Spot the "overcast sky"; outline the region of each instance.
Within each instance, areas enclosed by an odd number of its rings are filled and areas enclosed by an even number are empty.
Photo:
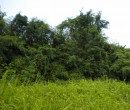
[[[30,18],[36,17],[47,22],[50,25],[54,27],[69,17],[74,17],[78,15],[81,10],[84,12],[86,12],[92,9],[94,13],[101,11],[102,13],[102,18],[110,22],[109,27],[108,29],[104,31],[104,32],[108,38],[109,36],[109,41],[113,42],[114,43],[118,43],[123,46],[126,45],[126,47],[130,47],[130,22],[130,0],[0,0],[1,11],[6,12],[7,16],[9,17],[14,16],[18,13],[20,12],[23,15],[29,16],[27,17]]]

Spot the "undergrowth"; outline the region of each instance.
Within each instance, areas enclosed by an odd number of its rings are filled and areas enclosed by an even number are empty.
[[[130,110],[130,85],[123,82],[119,82],[115,80],[94,80],[96,81],[89,80],[69,81],[64,82],[62,81],[58,81],[54,83],[48,82],[49,83],[42,82],[25,85],[26,84],[17,84],[18,80],[10,81],[8,81],[3,78],[0,82],[0,110]]]

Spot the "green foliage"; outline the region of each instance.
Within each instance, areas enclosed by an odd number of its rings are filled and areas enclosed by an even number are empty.
[[[0,11],[0,35],[4,35],[4,32],[6,23],[4,19],[5,13],[4,13]]]
[[[111,67],[111,73],[113,73],[113,76],[118,77],[118,79],[123,80],[129,81],[130,79],[130,68],[129,70],[130,62],[130,50],[129,49],[125,49],[121,47],[116,47],[119,49],[116,50],[116,54],[115,54],[117,58],[117,60],[115,62]]]
[[[104,36],[102,31],[105,27],[106,29],[109,22],[101,19],[101,12],[94,14],[91,9],[89,12],[85,13],[80,12],[80,15],[74,18],[70,18],[64,21],[53,29],[46,23],[41,20],[34,18],[29,21],[28,20],[27,16],[21,15],[20,13],[15,16],[12,20],[4,20],[5,13],[0,12],[0,78],[2,78],[2,75],[8,71],[13,70],[20,81],[26,80],[25,83],[28,79],[34,82],[38,78],[39,80],[54,81],[58,79],[65,80],[73,79],[90,78],[94,79],[101,77],[116,78],[116,79],[129,81],[130,77],[130,68],[129,70],[130,62],[130,50],[118,45],[114,44],[109,44]]]
[[[94,14],[91,10],[85,14],[80,11],[80,15],[74,18],[70,18],[64,21],[54,29],[53,29],[46,23],[40,20],[33,18],[30,22],[26,16],[22,16],[20,13],[16,15],[12,21],[10,20],[8,21],[4,19],[5,13],[0,12],[0,109],[5,110],[12,110],[16,109],[21,110],[34,110],[38,110],[43,109],[48,110],[72,110],[87,109],[98,110],[102,109],[109,110],[113,109],[116,110],[130,110],[130,85],[123,82],[119,82],[111,79],[107,80],[108,78],[112,78],[125,81],[130,81],[130,49],[127,49],[119,45],[113,44],[109,44],[102,31],[105,27],[107,29],[108,21],[101,19],[101,12]],[[103,81],[97,80],[99,77]],[[91,80],[82,80],[84,79],[93,79]],[[49,83],[53,81],[54,83]]]
[[[19,36],[17,37],[22,38],[27,26],[28,18],[26,16],[22,16],[19,12],[19,14],[17,14],[11,23],[11,35],[14,36]]]
[[[101,20],[101,13],[99,13],[96,15],[91,12],[93,11],[90,11],[85,14],[84,15],[81,11],[80,15],[73,19],[69,19],[63,22],[57,27],[66,38],[67,44],[70,43],[70,47],[67,48],[70,53],[69,49],[73,48],[71,51],[71,53],[73,53],[74,54],[70,56],[71,59],[71,56],[75,56],[76,59],[83,59],[84,61],[80,63],[81,67],[77,66],[78,68],[82,68],[82,70],[81,70],[85,76],[86,77],[99,77],[105,74],[108,74],[107,70],[109,67],[108,62],[108,60],[107,53],[108,55],[109,51],[107,51],[105,46],[108,45],[105,38],[103,36],[101,32],[103,28],[107,28],[107,26],[108,22],[104,20]],[[77,65],[78,64],[76,61],[72,61]],[[74,67],[70,67],[70,69],[74,69]],[[75,45],[72,44],[75,42]],[[69,61],[67,62],[70,62],[70,58]]]
[[[51,32],[51,31],[48,24],[47,24],[40,20],[33,18],[35,19],[33,19],[29,22],[26,30],[25,34],[24,38],[25,36],[25,41],[26,41],[28,45],[36,45],[39,44],[37,45],[50,44],[51,42],[50,38]]]
[[[42,110],[40,109],[47,110],[80,110],[78,109],[88,110],[92,109],[93,110],[122,110],[129,110],[130,108],[130,85],[122,82],[120,82],[113,80],[98,80],[94,81],[90,80],[70,81],[64,82],[58,81],[55,83],[49,83],[51,82],[45,83],[36,83],[36,82],[30,85],[25,86],[22,84],[21,86],[18,81],[18,80],[14,81],[10,81],[0,80],[0,109],[5,110],[15,110],[13,109],[21,110],[25,109],[26,110],[30,109],[31,110]]]
[[[17,37],[11,36],[0,36],[0,51],[1,49],[0,54],[0,64],[8,64],[18,55],[22,55],[22,51],[24,51],[23,47],[22,47],[24,43],[25,42],[20,41]]]

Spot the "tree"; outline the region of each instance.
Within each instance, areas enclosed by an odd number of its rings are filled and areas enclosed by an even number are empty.
[[[14,18],[12,22],[11,23],[11,35],[14,36],[19,36],[17,37],[22,38],[25,36],[23,36],[26,29],[28,23],[28,19],[27,16],[22,16],[19,12]]]
[[[64,21],[54,29],[50,28],[50,26],[46,23],[41,20],[34,18],[28,22],[27,16],[22,16],[20,13],[16,15],[14,19],[10,22],[4,19],[4,13],[0,13],[0,72],[2,73],[7,70],[13,71],[19,77],[21,81],[31,79],[31,81],[36,81],[37,78],[48,81],[49,80],[53,80],[60,79],[65,80],[75,78],[75,79],[86,78],[92,78],[93,80],[98,77],[107,76],[110,78],[116,78],[122,80],[130,80],[130,68],[129,70],[130,62],[130,50],[118,45],[108,43],[102,32],[103,28],[107,28],[108,22],[101,19],[101,13],[94,14],[91,10],[85,14],[80,11],[80,15],[74,18],[70,18]]]
[[[116,45],[114,46],[116,50],[115,51],[115,56],[116,60],[112,63],[110,70],[111,76],[112,78],[116,78],[120,80],[124,80],[129,81],[130,79],[130,68],[129,70],[130,64],[130,49],[125,49],[124,47],[117,45],[119,46]]]
[[[0,36],[0,51],[1,49],[0,54],[0,65],[5,64],[9,65],[7,64],[11,63],[12,60],[15,59],[16,56],[19,55],[23,55],[22,51],[23,52],[24,51],[22,47],[23,47],[24,42],[23,41],[19,41],[19,39],[17,37],[13,36]]]
[[[51,33],[51,29],[50,31],[49,25],[40,20],[34,18],[34,19],[31,20],[28,24],[25,35],[25,41],[26,41],[28,45],[32,45],[36,44],[37,45],[50,44],[51,42],[51,37],[50,39]]]
[[[5,23],[6,25],[4,18],[4,17],[6,14],[0,11],[0,35],[4,35],[5,33],[4,31],[5,27]]]
[[[75,59],[75,63],[74,60],[75,56],[80,59],[82,58],[85,61],[81,63],[82,67],[82,71],[86,77],[94,77],[101,76],[105,74],[107,74],[107,68],[108,70],[109,66],[104,66],[107,65],[108,58],[107,57],[107,51],[105,47],[107,43],[106,40],[107,39],[103,36],[102,31],[103,28],[107,28],[108,22],[104,20],[101,19],[101,13],[96,14],[98,15],[93,14],[91,10],[90,11],[85,14],[84,15],[81,11],[80,14],[80,15],[75,18],[64,21],[58,26],[58,28],[61,33],[65,38],[67,42],[74,41],[76,45],[74,46],[73,47],[73,53],[75,53],[73,57],[70,57],[69,62],[73,60],[73,64],[75,64],[77,64]],[[71,44],[68,48],[68,51],[72,46]],[[72,65],[69,66],[73,65],[71,63],[68,63]],[[80,52],[77,52],[78,51]]]

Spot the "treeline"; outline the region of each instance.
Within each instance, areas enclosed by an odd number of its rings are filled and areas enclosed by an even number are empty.
[[[126,48],[119,45],[113,44],[108,43],[106,38],[102,32],[105,27],[106,29],[109,22],[101,19],[101,13],[94,14],[91,10],[85,14],[81,12],[78,16],[74,18],[70,18],[62,22],[61,24],[54,28],[51,28],[48,24],[41,20],[34,18],[29,21],[27,17],[20,14],[20,13],[16,15],[13,19],[4,19],[6,13],[0,12],[0,79],[4,74],[8,74],[8,78],[13,78],[18,77],[21,81],[29,79],[33,81],[40,80],[44,80],[48,81],[49,80],[54,81],[58,79],[63,80],[75,79],[86,78],[92,78],[93,80],[100,77],[115,78],[121,80],[126,80],[126,81],[130,80],[130,49],[126,49]]]

